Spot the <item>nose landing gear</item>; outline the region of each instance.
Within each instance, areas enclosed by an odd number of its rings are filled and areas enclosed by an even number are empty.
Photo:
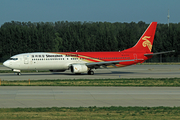
[[[17,75],[21,75],[21,70],[13,69],[11,70],[17,73]]]

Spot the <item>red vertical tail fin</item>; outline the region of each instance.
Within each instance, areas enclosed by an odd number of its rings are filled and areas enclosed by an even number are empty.
[[[144,33],[136,44],[136,45],[129,49],[127,49],[127,51],[140,52],[150,53],[151,52],[154,39],[156,29],[157,23],[158,22],[152,22],[148,27]]]

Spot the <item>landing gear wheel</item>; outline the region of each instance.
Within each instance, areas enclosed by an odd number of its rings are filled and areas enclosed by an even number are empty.
[[[88,73],[88,75],[94,75],[94,71],[89,70]]]
[[[20,75],[20,73],[17,73],[17,75]]]

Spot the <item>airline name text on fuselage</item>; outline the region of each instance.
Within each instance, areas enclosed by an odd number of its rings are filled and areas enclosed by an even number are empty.
[[[61,55],[46,55],[46,57],[64,57]]]
[[[78,57],[78,55],[76,54],[66,54],[66,57]]]

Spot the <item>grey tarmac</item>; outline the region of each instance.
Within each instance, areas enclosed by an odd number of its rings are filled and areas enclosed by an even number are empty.
[[[22,108],[26,108],[33,107],[31,108],[44,107],[86,107],[93,106],[102,107],[107,106],[105,107],[116,106],[125,106],[123,107],[132,106],[147,106],[151,107],[160,106],[167,106],[171,107],[176,106],[180,106],[180,88],[178,87],[69,87],[47,86],[1,86],[0,89],[0,108],[15,108],[19,107]]]
[[[180,78],[180,65],[133,65],[128,67],[109,69],[99,69],[95,70],[95,74],[93,75],[88,75],[85,73],[84,73],[80,75],[76,75],[72,73],[68,70],[64,72],[56,73],[47,72],[23,73],[21,74],[23,75],[19,76],[14,73],[0,73],[0,79],[3,80],[28,80],[28,79],[32,80],[57,79],[108,79],[127,78],[176,78],[174,77]],[[8,69],[1,66],[0,69]]]

